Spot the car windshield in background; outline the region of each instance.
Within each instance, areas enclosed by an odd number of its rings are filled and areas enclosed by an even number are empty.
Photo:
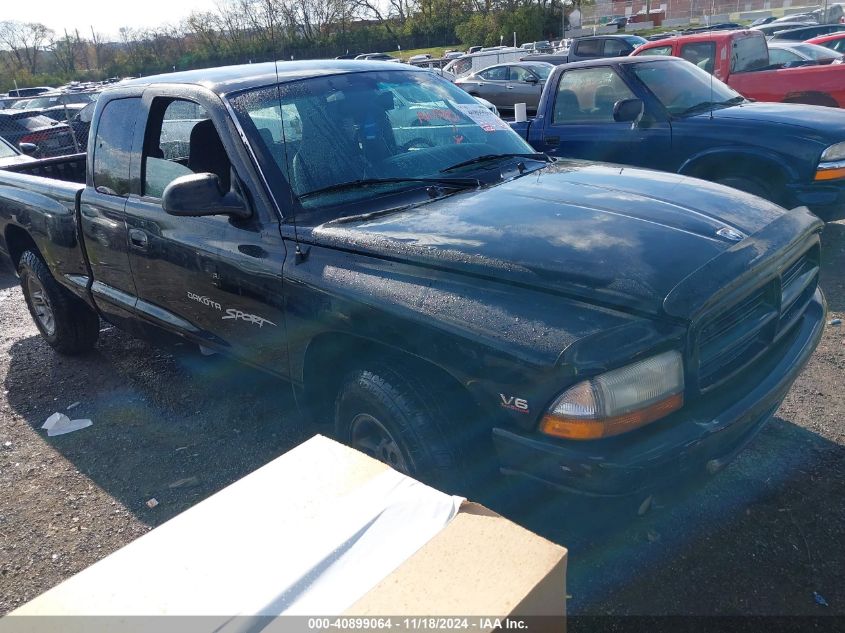
[[[276,177],[287,181],[305,209],[334,207],[374,196],[374,186],[380,194],[424,185],[415,179],[447,180],[466,176],[475,177],[477,172],[492,169],[495,159],[469,163],[476,158],[502,155],[502,162],[515,154],[531,155],[535,151],[501,120],[464,91],[427,71],[375,71],[307,79],[242,93],[233,99],[233,104],[271,184]],[[445,174],[444,170],[462,163],[469,164]]]
[[[41,109],[64,104],[85,104],[90,102],[96,98],[92,93],[69,93],[66,94],[36,97],[28,101],[26,107],[28,109]]]
[[[842,54],[822,46],[806,43],[802,43],[793,45],[791,48],[808,59],[818,61],[823,61],[842,58]]]
[[[644,44],[648,42],[648,40],[644,38],[639,36],[630,35],[624,37],[625,41],[627,42],[635,48]]]
[[[656,62],[632,64],[631,67],[634,73],[672,115],[694,114],[700,109],[730,105],[745,100],[741,95],[699,67],[689,62]]]
[[[530,64],[526,65],[530,70],[536,74],[543,80],[547,80],[551,72],[555,68],[553,65],[545,63],[541,63],[539,64]]]
[[[737,73],[758,70],[769,65],[769,58],[767,44],[764,36],[757,34],[734,39],[732,46],[731,61],[731,73]]]
[[[17,156],[19,154],[13,148],[0,138],[0,158],[5,158]]]

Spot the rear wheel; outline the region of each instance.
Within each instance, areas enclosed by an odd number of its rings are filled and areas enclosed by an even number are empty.
[[[459,433],[445,399],[424,379],[405,376],[386,364],[379,363],[367,368],[352,371],[343,382],[336,400],[335,413],[335,431],[337,439],[389,465],[396,470],[442,489],[454,492],[463,488],[464,481]]]
[[[46,265],[39,255],[32,251],[25,251],[19,261],[18,270],[25,299],[31,315],[43,338],[58,352],[69,355],[84,353],[95,346],[99,334],[99,317],[89,306],[56,282]]]

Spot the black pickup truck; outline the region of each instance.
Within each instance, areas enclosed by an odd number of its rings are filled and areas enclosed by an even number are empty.
[[[821,222],[805,209],[785,210],[758,197],[683,176],[594,163],[547,159],[465,92],[429,72],[388,63],[333,60],[243,66],[143,78],[104,93],[97,102],[87,154],[0,169],[0,247],[19,273],[27,304],[43,337],[60,353],[80,353],[95,345],[101,317],[131,333],[161,341],[171,337],[261,368],[291,382],[299,407],[317,424],[330,422],[337,437],[405,472],[454,489],[495,455],[500,470],[591,494],[622,494],[676,481],[679,473],[715,472],[753,437],[777,407],[817,344],[823,327],[826,303],[817,287]]]

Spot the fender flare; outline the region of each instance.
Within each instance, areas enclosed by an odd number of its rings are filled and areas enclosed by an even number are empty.
[[[743,158],[758,163],[767,164],[784,174],[786,182],[794,182],[800,179],[798,174],[792,165],[785,161],[776,153],[768,151],[749,148],[723,147],[714,147],[698,153],[686,159],[677,171],[680,175],[694,176],[698,167],[703,163],[717,159],[723,164],[726,158]]]

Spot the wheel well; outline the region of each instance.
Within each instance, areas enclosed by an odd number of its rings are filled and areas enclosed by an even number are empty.
[[[8,226],[4,237],[9,254],[11,260],[15,269],[17,269],[18,264],[23,253],[27,250],[32,250],[40,255],[37,246],[31,236],[22,228],[15,226]]]
[[[789,95],[784,99],[783,103],[798,103],[810,105],[816,105],[830,107],[839,107],[839,105],[833,97],[827,93],[817,92],[806,92],[802,93],[796,93]]]
[[[761,181],[772,188],[778,197],[783,197],[786,193],[785,185],[788,180],[788,176],[781,167],[772,161],[751,156],[718,154],[700,159],[684,170],[683,174],[707,180],[715,181],[728,176],[745,177]]]
[[[455,406],[479,407],[468,390],[459,381],[446,371],[420,358],[385,345],[346,334],[332,333],[319,336],[308,345],[303,368],[303,379],[307,410],[313,421],[332,423],[335,398],[345,377],[353,370],[366,367],[368,361],[378,360],[400,368],[402,372],[412,372],[430,382],[445,397],[458,401]]]

